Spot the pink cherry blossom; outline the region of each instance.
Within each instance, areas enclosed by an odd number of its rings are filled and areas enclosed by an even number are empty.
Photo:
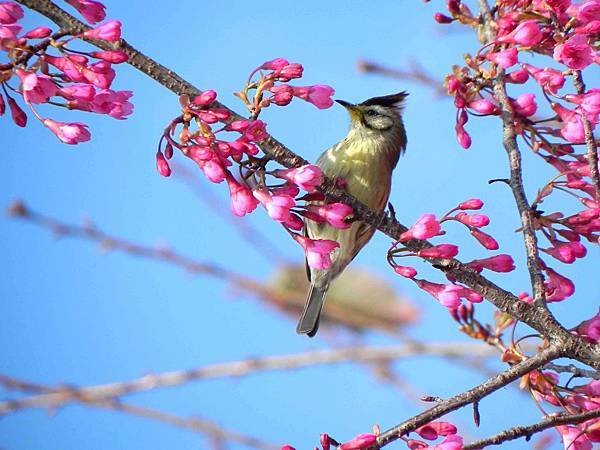
[[[228,177],[226,179],[230,193],[231,201],[231,209],[234,215],[241,217],[255,210],[259,203],[252,194],[252,191],[247,187],[239,183],[232,177]]]
[[[579,427],[570,425],[560,425],[555,428],[562,436],[563,445],[565,450],[592,450],[592,444],[587,437]]]
[[[553,56],[555,60],[564,64],[568,67],[575,70],[581,70],[593,63],[596,56],[596,53],[593,48],[589,45],[586,36],[579,34],[575,34],[568,39],[565,43],[557,45],[554,49]]]
[[[115,71],[112,69],[111,64],[105,61],[99,61],[89,66],[87,69],[83,69],[81,73],[86,81],[101,89],[108,89],[112,83],[115,77]]]
[[[516,48],[512,47],[507,49],[496,52],[491,52],[486,55],[486,59],[497,64],[497,65],[503,69],[509,68],[514,65],[518,62],[518,52]]]
[[[317,187],[323,183],[324,178],[322,170],[317,165],[308,164],[298,168],[286,169],[280,169],[273,171],[273,175],[286,180],[298,186],[307,192],[312,193],[317,192]]]
[[[583,337],[587,340],[592,343],[596,343],[600,342],[600,310],[595,316],[581,323],[576,329],[577,334]],[[598,395],[600,396],[600,392]]]
[[[268,61],[262,64],[259,68],[260,69],[269,70],[273,70],[275,71],[280,70],[289,65],[289,61],[283,58],[277,58],[270,61]]]
[[[499,38],[498,41],[505,43],[514,43],[529,47],[537,45],[543,38],[543,33],[539,25],[536,20],[527,20],[522,22],[510,33]]]
[[[156,154],[156,167],[159,174],[164,177],[169,177],[171,174],[171,169],[166,159],[162,152],[158,151]]]
[[[89,23],[94,24],[99,22],[105,19],[105,6],[101,3],[97,1],[91,0],[64,0],[78,10],[82,15]]]
[[[57,87],[49,76],[45,75],[38,75],[33,72],[27,72],[17,68],[16,72],[21,81],[21,87],[25,101],[29,103],[38,104],[45,103],[52,96],[56,95]]]
[[[436,440],[440,436],[446,436],[453,435],[457,433],[457,428],[452,424],[448,422],[431,422],[416,429],[415,432],[425,439],[430,440]]]
[[[13,24],[20,20],[24,15],[23,9],[17,4],[13,2],[2,2],[0,5],[0,24]]]
[[[472,236],[484,247],[489,250],[498,250],[499,246],[498,242],[494,238],[478,229],[471,229],[470,231]]]
[[[331,265],[331,254],[335,249],[339,248],[339,243],[331,240],[320,239],[314,240],[300,235],[294,234],[294,238],[304,249],[308,265],[314,269],[323,270],[328,269]]]
[[[561,301],[573,294],[575,290],[575,286],[571,280],[559,274],[546,266],[545,270],[547,278],[544,284],[547,302],[556,302]]]
[[[598,123],[599,119],[600,111],[600,89],[592,89],[585,94],[575,95],[568,95],[565,97],[567,101],[574,103],[580,106],[581,110],[583,110],[586,116],[590,121],[594,123]]]
[[[375,445],[377,441],[377,436],[373,434],[360,434],[351,440],[342,444],[338,448],[338,450],[360,450],[368,448]]]
[[[451,244],[440,244],[425,249],[419,250],[417,253],[418,256],[425,258],[454,258],[458,253],[458,246]]]
[[[413,278],[417,275],[417,271],[412,267],[408,266],[399,266],[399,265],[394,267],[394,271],[398,274],[406,278]]]
[[[507,82],[515,84],[523,84],[527,81],[529,77],[529,73],[525,70],[523,69],[519,69],[521,70],[516,70],[506,75],[506,78]]]
[[[461,296],[463,287],[452,284],[449,285],[434,283],[424,280],[415,279],[415,283],[422,289],[431,295],[439,301],[441,305],[451,309],[457,308],[461,303]]]
[[[439,13],[435,13],[434,17],[435,21],[441,24],[448,24],[453,22],[455,20],[454,19],[446,15]]]
[[[330,203],[332,204],[320,205],[308,205],[307,210],[319,217],[333,227],[339,229],[346,229],[350,228],[352,224],[348,220],[352,215],[353,211],[351,207],[342,203]]]
[[[274,73],[277,79],[281,81],[289,81],[293,79],[301,78],[303,73],[303,68],[301,64],[296,63],[292,63],[284,66],[276,70]]]
[[[267,211],[268,215],[275,220],[283,223],[290,220],[291,213],[290,209],[295,206],[295,201],[292,197],[285,195],[272,195],[264,188],[254,189],[253,193],[254,197],[258,200]]]
[[[116,20],[111,20],[93,29],[87,31],[83,33],[84,38],[93,39],[103,40],[109,42],[118,42],[121,38],[121,22]]]
[[[562,262],[569,264],[573,263],[577,258],[582,258],[586,255],[587,251],[585,247],[579,242],[562,242],[554,241],[552,247],[542,250]]]
[[[92,85],[81,83],[73,83],[63,87],[58,90],[57,94],[63,97],[68,100],[77,100],[92,101],[94,98],[96,92],[94,87]]]
[[[51,29],[47,27],[40,26],[31,30],[24,35],[25,38],[30,39],[43,39],[50,36],[52,34],[52,30]]]
[[[400,241],[405,242],[412,239],[428,239],[443,234],[440,223],[436,219],[434,214],[424,214],[418,219],[412,227],[401,235],[399,239]]]
[[[25,127],[27,123],[27,116],[25,113],[11,96],[7,96],[7,99],[12,118],[15,124],[21,127]]]
[[[300,87],[293,86],[293,95],[314,105],[320,109],[325,109],[331,107],[333,103],[332,97],[336,91],[329,86],[323,85],[312,85],[314,86]]]
[[[486,99],[478,99],[472,101],[468,103],[468,107],[480,114],[486,115],[495,114],[497,113],[498,109],[490,100]]]
[[[501,254],[492,257],[481,259],[474,260],[467,264],[467,266],[480,273],[483,269],[487,269],[495,272],[504,273],[509,272],[515,269],[514,262],[511,256],[506,254]]]
[[[481,214],[469,214],[461,212],[456,215],[456,219],[462,223],[468,226],[478,228],[487,226],[491,222],[488,216]]]
[[[289,104],[292,100],[294,95],[294,89],[290,86],[286,84],[274,86],[268,90],[273,94],[270,98],[269,96],[269,101],[279,106],[285,106]]]
[[[566,80],[562,72],[555,69],[549,68],[541,69],[525,63],[521,65],[531,74],[538,84],[544,88],[548,92],[554,94],[564,86]]]
[[[456,136],[460,146],[466,149],[470,148],[472,142],[470,136],[466,131],[463,125],[457,122],[456,126],[455,127]]]
[[[535,114],[537,110],[537,106],[534,94],[521,94],[512,103],[515,113],[525,117],[531,116]]]
[[[552,103],[552,108],[557,114],[563,123],[563,126],[560,130],[560,134],[568,141],[574,143],[580,143],[585,141],[585,132],[583,123],[580,116],[576,111],[568,109],[557,103]]]
[[[85,66],[80,63],[75,62],[74,58],[68,57],[56,57],[51,55],[45,54],[42,59],[49,64],[54,66],[63,72],[70,81],[88,83],[88,80],[84,77],[83,72]]]
[[[125,52],[118,50],[113,50],[111,51],[100,51],[92,52],[91,55],[93,57],[99,59],[115,64],[119,64],[128,61],[128,56]]]
[[[203,92],[197,96],[192,100],[192,104],[199,106],[208,106],[212,104],[216,99],[217,97],[217,93],[213,90],[208,90]]]
[[[481,209],[484,204],[482,200],[475,198],[465,201],[460,203],[457,208],[461,210],[477,210]]]
[[[463,446],[463,438],[458,435],[454,434],[449,436],[448,436],[440,443],[428,448],[432,450],[462,450]]]
[[[63,142],[70,145],[74,145],[83,142],[89,141],[91,137],[86,125],[81,123],[68,123],[58,122],[51,119],[44,119],[43,121],[44,125],[48,128]]]
[[[91,104],[91,111],[100,114],[105,114],[117,119],[122,120],[133,112],[133,105],[128,101],[133,94],[131,91],[113,91],[109,89],[104,89],[98,92],[97,92]]]
[[[0,96],[0,116],[1,116],[5,113],[6,105],[4,99],[4,98],[1,94]]]

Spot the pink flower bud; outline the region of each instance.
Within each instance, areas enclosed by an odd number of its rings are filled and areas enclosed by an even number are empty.
[[[487,226],[491,222],[488,216],[481,214],[469,214],[462,212],[456,215],[457,220],[466,225],[472,227],[478,228]]]
[[[454,19],[448,16],[441,13],[435,13],[434,17],[435,21],[441,24],[447,24],[452,23]]]
[[[463,446],[463,438],[458,435],[454,434],[448,436],[440,443],[435,446],[435,450],[462,450]]]
[[[338,450],[360,450],[365,449],[371,447],[375,445],[377,441],[377,437],[373,434],[360,434],[351,440],[342,444],[338,448]]]
[[[268,215],[273,219],[279,222],[283,223],[290,220],[291,213],[290,209],[295,206],[295,201],[293,198],[286,195],[272,195],[264,188],[254,189],[253,193],[254,197],[260,202],[267,211]]]
[[[565,450],[592,450],[593,446],[583,430],[579,426],[567,425],[560,425],[555,427],[562,437],[562,442]]]
[[[55,121],[51,119],[46,119],[42,122],[48,128],[63,142],[70,145],[74,145],[79,143],[88,141],[92,138],[87,128],[87,125],[80,123],[64,123]]]
[[[89,23],[94,24],[99,22],[105,19],[105,6],[101,3],[97,1],[91,0],[64,0],[78,10],[82,15]]]
[[[17,68],[16,72],[21,81],[21,87],[25,101],[29,103],[38,104],[44,103],[48,101],[49,97],[56,95],[57,87],[49,76],[43,75],[38,75],[32,72],[27,72]]]
[[[543,249],[544,252],[564,263],[569,264],[573,263],[577,258],[582,258],[586,255],[587,251],[585,247],[579,242],[563,242],[555,241],[553,246],[547,249]]]
[[[311,193],[316,192],[316,188],[323,183],[324,178],[322,170],[317,165],[308,164],[298,168],[286,169],[280,169],[273,171],[273,175],[279,178],[281,178],[295,184],[307,192]]]
[[[478,113],[485,115],[497,114],[498,110],[496,106],[488,99],[478,99],[468,103],[468,107],[472,109]]]
[[[287,445],[282,446],[281,449],[282,450],[297,450],[294,447],[286,444]]]
[[[516,70],[506,75],[506,78],[507,82],[515,84],[523,84],[527,81],[529,77],[529,73],[525,70],[523,69],[519,69],[521,70]]]
[[[217,96],[217,93],[213,90],[208,90],[203,92],[199,95],[195,97],[192,101],[193,104],[199,106],[208,106],[212,104],[215,100]]]
[[[436,440],[440,436],[445,436],[452,435],[457,433],[457,428],[452,424],[448,422],[432,422],[416,429],[415,432],[425,439],[430,440]]]
[[[0,24],[13,24],[20,20],[24,15],[23,9],[17,4],[13,2],[2,2],[0,5]]]
[[[518,25],[510,34],[503,36],[498,39],[499,42],[508,43],[514,43],[529,47],[537,45],[543,38],[543,34],[536,20],[526,20]]]
[[[581,323],[576,329],[577,334],[585,338],[589,342],[594,343],[598,343],[600,340],[600,310],[594,317]]]
[[[301,78],[303,73],[303,66],[297,63],[292,63],[282,67],[281,69],[276,70],[275,74],[278,79],[282,81],[288,81],[294,79]]]
[[[119,64],[128,61],[128,56],[125,52],[118,50],[113,51],[100,51],[92,52],[91,55],[93,57],[99,59],[115,64]]]
[[[276,58],[276,59],[263,63],[260,67],[260,69],[267,70],[272,70],[276,71],[280,70],[289,65],[289,63],[286,59],[282,58]]]
[[[498,52],[491,52],[486,55],[486,59],[497,64],[497,65],[503,69],[506,69],[512,66],[518,62],[518,52],[516,48],[512,47],[505,50],[502,50]]]
[[[470,199],[464,202],[462,202],[458,205],[458,209],[465,210],[477,210],[481,209],[484,204],[484,203],[481,199],[473,198],[475,199]]]
[[[273,86],[268,90],[274,95],[268,99],[269,101],[279,106],[286,106],[292,101],[293,97],[294,89],[290,86],[286,84],[281,84],[283,85]]]
[[[544,88],[549,93],[556,94],[558,90],[562,88],[565,82],[565,77],[560,71],[550,68],[540,69],[528,64],[522,64],[523,67],[531,74],[538,84]]]
[[[456,245],[448,244],[440,244],[435,246],[418,251],[417,255],[424,258],[454,258],[458,253],[458,248]]]
[[[348,229],[351,225],[349,218],[351,218],[353,211],[351,207],[342,203],[331,203],[333,204],[319,205],[307,205],[307,210],[321,217],[334,228],[341,229]]]
[[[457,137],[458,143],[459,141],[460,146],[466,149],[470,148],[472,142],[471,141],[471,137],[466,131],[463,126],[458,123],[457,122],[455,129]]]
[[[331,107],[333,103],[332,97],[336,91],[329,86],[323,85],[313,85],[315,86],[299,87],[293,87],[293,95],[315,105],[318,109],[325,109]]]
[[[398,274],[406,278],[413,278],[417,275],[417,271],[412,267],[406,266],[394,266],[394,271]]]
[[[573,34],[567,41],[562,44],[557,45],[554,49],[553,56],[555,60],[564,64],[568,67],[575,70],[581,70],[593,63],[597,53],[594,50],[589,44],[586,36],[579,34]]]
[[[27,123],[27,116],[23,110],[19,106],[13,98],[7,95],[7,99],[12,118],[15,124],[20,127],[25,127]]]
[[[171,170],[169,165],[162,152],[158,151],[156,154],[156,167],[159,174],[164,177],[169,177],[171,174]]]
[[[233,177],[230,176],[226,178],[231,198],[231,209],[233,214],[240,217],[252,212],[255,210],[259,203],[252,194],[251,190],[245,186],[237,182]]]
[[[43,39],[51,35],[53,31],[49,28],[40,26],[33,29],[25,34],[24,37],[28,39]]]
[[[0,116],[1,116],[5,113],[6,105],[4,99],[4,98],[1,94],[0,96]]]
[[[472,236],[476,238],[480,244],[489,250],[498,250],[499,246],[498,242],[494,238],[478,229],[473,229],[469,232],[471,232]]]
[[[443,234],[440,223],[436,219],[434,214],[424,214],[418,219],[412,227],[401,235],[399,239],[402,243],[412,239],[428,239]]]
[[[118,42],[121,38],[121,22],[116,20],[111,20],[93,29],[87,31],[83,33],[84,38],[93,39],[103,40],[109,42]]]
[[[66,86],[58,90],[58,94],[68,100],[79,100],[92,101],[96,93],[95,89],[92,85],[80,83],[75,83]]]
[[[294,234],[293,236],[296,241],[301,245],[304,250],[308,265],[313,268],[321,270],[328,269],[331,265],[331,254],[335,249],[339,248],[339,243],[331,240],[318,239],[314,240],[300,235]]]
[[[516,113],[522,116],[527,117],[531,116],[536,113],[537,109],[537,105],[535,101],[535,94],[522,94],[517,97],[517,99],[511,103]]]
[[[483,259],[474,260],[467,264],[467,266],[480,273],[483,269],[487,269],[496,272],[502,273],[506,273],[511,271],[515,269],[514,262],[511,256],[505,254],[502,254]]]
[[[543,270],[546,272],[547,278],[544,284],[547,302],[556,302],[561,301],[570,296],[574,293],[575,287],[572,281],[556,272],[548,267]]]

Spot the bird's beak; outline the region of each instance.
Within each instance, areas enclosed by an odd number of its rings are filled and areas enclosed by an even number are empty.
[[[362,113],[358,106],[343,100],[334,100],[345,108],[346,108],[350,115],[353,121],[354,120],[359,119]]]

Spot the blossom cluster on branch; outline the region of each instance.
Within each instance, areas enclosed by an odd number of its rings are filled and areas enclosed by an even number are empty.
[[[67,30],[56,31],[44,26],[39,26],[25,32],[19,22],[25,15],[20,5],[9,1],[0,3],[0,56],[4,55],[8,62],[0,62],[0,115],[4,115],[7,103],[14,123],[20,127],[25,127],[29,118],[14,96],[19,96],[35,117],[64,143],[72,145],[91,140],[87,125],[79,122],[61,122],[48,117],[43,117],[38,110],[38,105],[45,104],[75,110],[107,115],[117,119],[124,119],[132,113],[133,106],[129,101],[132,91],[115,91],[110,88],[115,77],[115,71],[111,65],[126,62],[128,58],[120,49],[88,52],[72,49],[73,44],[82,39],[116,42],[121,39],[121,23],[114,19],[81,34],[74,34]],[[105,19],[104,6],[99,2],[88,0],[67,0],[91,23],[96,23]]]

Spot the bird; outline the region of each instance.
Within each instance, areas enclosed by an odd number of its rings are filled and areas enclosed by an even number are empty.
[[[346,109],[351,119],[350,130],[345,138],[325,151],[319,158],[316,163],[327,177],[341,182],[347,192],[374,211],[383,212],[388,202],[391,188],[392,173],[400,157],[406,149],[407,137],[401,113],[408,93],[404,91],[395,94],[371,98],[356,105],[340,99],[335,101]],[[348,229],[339,229],[307,219],[304,226],[305,234],[312,239],[327,239],[339,242],[339,247],[331,254],[331,266],[327,269],[313,269],[306,265],[310,287],[305,305],[296,329],[297,333],[314,337],[318,331],[320,315],[330,283],[341,273],[373,236],[375,228],[361,221],[354,221]]]

